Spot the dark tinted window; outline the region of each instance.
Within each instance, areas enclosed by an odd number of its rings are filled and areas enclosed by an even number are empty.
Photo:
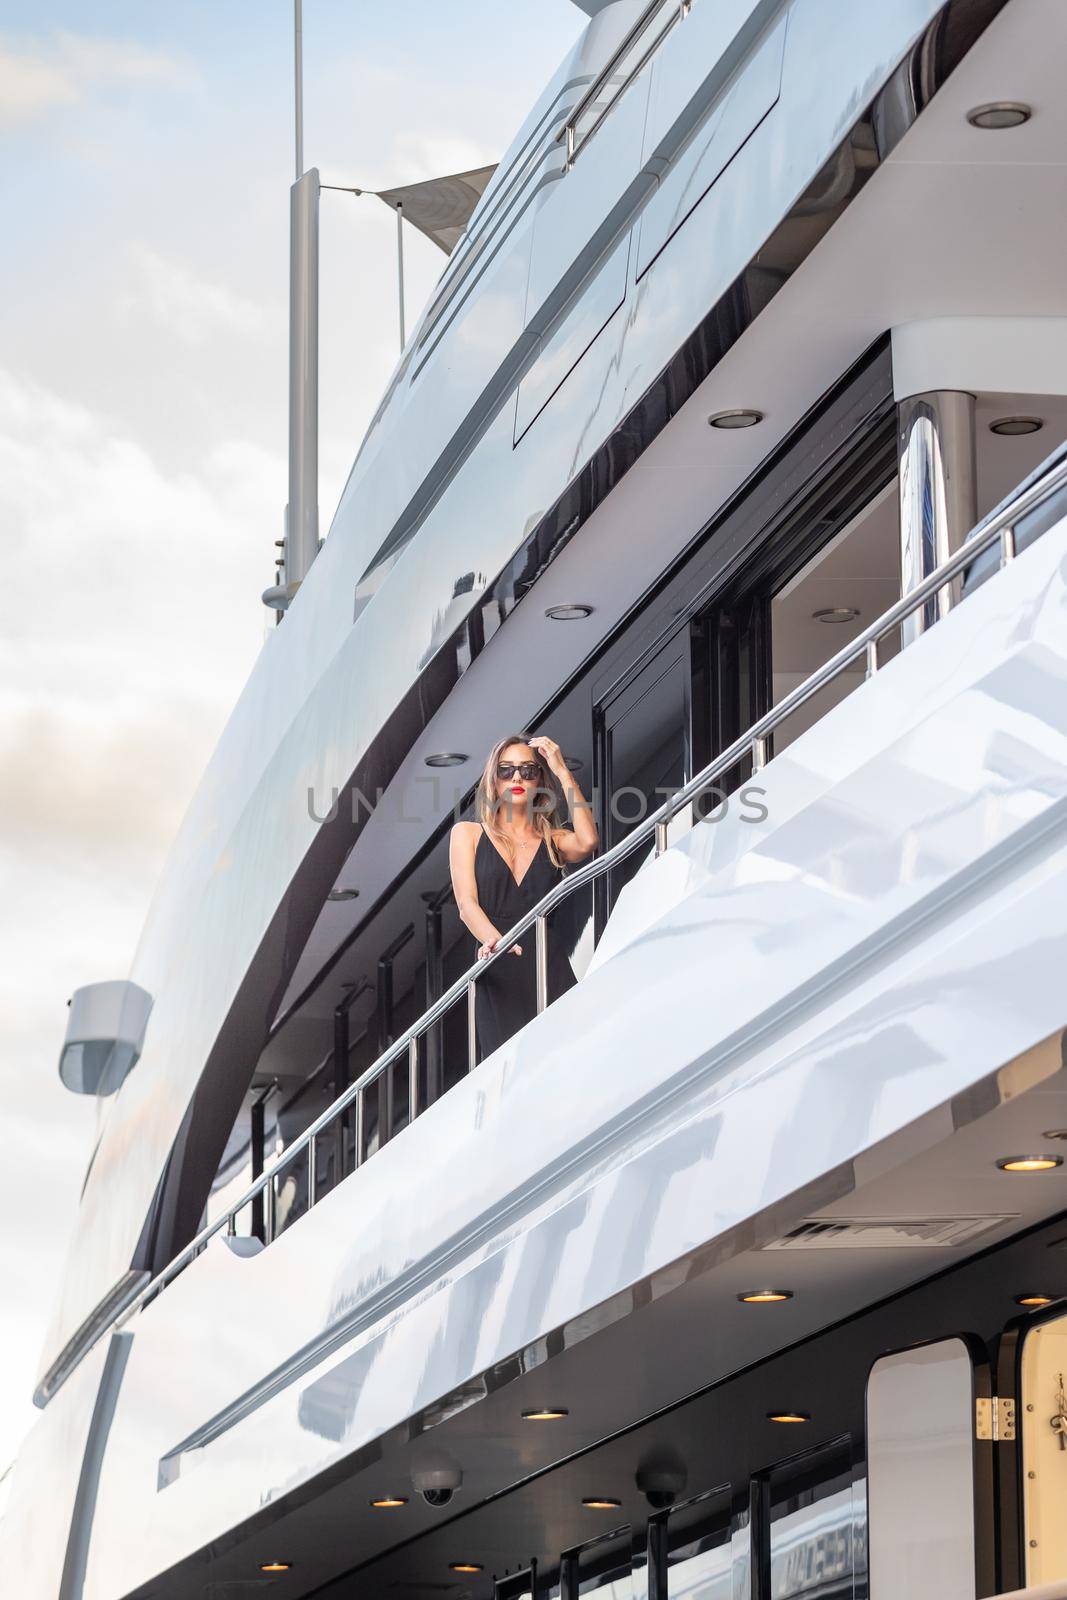
[[[772,1600],[853,1600],[857,1567],[865,1565],[859,1545],[849,1442],[812,1453],[771,1472],[767,1479],[769,1590]]]

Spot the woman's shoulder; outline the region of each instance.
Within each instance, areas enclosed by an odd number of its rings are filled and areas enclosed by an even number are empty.
[[[475,821],[457,821],[451,829],[451,837],[458,842],[476,843],[480,837],[483,830],[481,824]]]

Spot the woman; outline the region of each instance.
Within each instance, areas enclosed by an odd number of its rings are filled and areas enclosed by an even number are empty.
[[[456,823],[451,832],[450,857],[452,884],[461,919],[475,937],[479,961],[493,953],[503,935],[553,887],[563,866],[584,861],[597,847],[598,837],[590,806],[581,793],[555,740],[514,734],[498,742],[489,755],[475,797],[477,821]],[[476,985],[476,1021],[480,1054],[487,1057],[536,1013],[536,977],[533,930],[527,940],[512,947],[509,959],[498,960]],[[550,1002],[576,982],[565,951],[549,934],[548,997]],[[559,789],[566,796],[573,826],[564,827],[559,807]]]

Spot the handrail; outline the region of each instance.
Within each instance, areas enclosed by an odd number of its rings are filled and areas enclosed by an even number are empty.
[[[1046,1584],[1019,1590],[1001,1593],[994,1600],[1067,1600],[1067,1579],[1061,1579]]]
[[[578,124],[610,79],[615,69],[646,30],[657,14],[670,5],[674,12],[666,28],[661,31],[621,85],[611,104],[633,80],[676,22],[687,16],[694,0],[650,0],[641,12],[573,108],[564,124],[556,135],[556,142],[566,140],[566,161],[568,169],[575,159],[577,145],[576,134]],[[589,131],[588,138],[610,108],[609,104]]]
[[[547,917],[565,898],[606,874],[651,838],[658,857],[667,847],[667,831],[672,818],[750,755],[756,772],[769,760],[769,740],[775,729],[857,659],[865,658],[868,678],[879,670],[879,641],[956,578],[999,541],[1002,567],[1014,560],[1016,523],[1067,485],[1066,455],[988,515],[971,533],[963,546],[754,724],[611,849],[566,876],[504,935],[492,955],[468,969],[252,1183],[237,1202],[193,1239],[65,1364],[66,1370],[50,1388],[52,1394],[78,1362],[106,1333],[123,1327],[223,1230],[233,1237],[238,1215],[266,1192],[270,1236],[276,1180],[308,1150],[308,1206],[314,1205],[317,1182],[315,1141],[355,1104],[358,1131],[355,1166],[362,1164],[362,1096],[406,1054],[409,1065],[409,1120],[418,1115],[419,1041],[466,995],[468,1010],[469,1067],[476,1065],[475,1004],[476,984],[494,962],[505,958],[524,932],[534,927],[538,1012],[547,1007]]]

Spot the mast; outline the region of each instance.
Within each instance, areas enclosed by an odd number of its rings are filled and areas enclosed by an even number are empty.
[[[318,169],[303,170],[302,0],[294,0],[294,32],[295,180],[290,191],[290,291],[288,488],[281,582],[263,593],[264,603],[281,612],[287,608],[316,557],[319,547],[318,506],[318,371],[319,217],[320,183]]]

